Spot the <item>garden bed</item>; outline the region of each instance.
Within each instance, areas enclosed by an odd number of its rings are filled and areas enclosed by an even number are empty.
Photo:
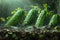
[[[52,32],[48,31],[42,32],[38,29],[34,29],[34,31],[28,32],[27,32],[23,30],[22,31],[16,30],[12,29],[14,30],[11,29],[11,31],[9,27],[9,29],[7,28],[2,29],[4,28],[0,28],[3,30],[0,30],[0,40],[59,40],[60,38],[60,32],[55,32],[57,31]]]

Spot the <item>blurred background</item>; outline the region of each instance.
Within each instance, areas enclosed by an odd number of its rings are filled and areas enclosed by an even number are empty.
[[[42,8],[42,4],[45,4],[46,3],[50,5],[51,6],[51,10],[54,10],[56,13],[58,5],[59,1],[60,0],[0,0],[0,17],[4,16],[5,17],[8,15],[10,15],[10,12],[16,8],[20,7],[24,9],[29,10],[30,8],[30,6],[35,5],[36,5]]]
[[[31,6],[38,6],[43,9],[42,5],[45,4],[47,4],[52,7],[49,9],[55,11],[56,14],[57,12],[60,13],[60,7],[59,9],[60,5],[59,2],[60,4],[60,0],[0,0],[0,17],[4,17],[5,18],[10,15],[11,15],[10,12],[14,10],[16,8],[20,7],[26,10],[29,10]]]

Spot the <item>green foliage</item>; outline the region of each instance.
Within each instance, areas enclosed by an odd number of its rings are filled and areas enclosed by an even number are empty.
[[[20,7],[16,8],[13,12],[12,10],[11,14],[15,14],[18,10],[21,10],[21,8]]]
[[[24,25],[28,25],[26,26],[31,25],[33,25],[37,27],[41,26],[39,27],[46,25],[52,26],[50,25],[54,26],[52,25],[56,26],[58,22],[59,19],[60,21],[60,16],[59,18],[57,13],[56,15],[53,11],[49,11],[49,9],[47,8],[51,7],[46,4],[43,4],[44,9],[41,9],[37,6],[30,6],[32,7],[31,11],[30,9],[27,15],[27,11],[23,10],[19,7],[10,13],[14,15],[11,17],[10,16],[6,18],[9,19],[7,23],[4,25],[10,26],[14,26],[19,24],[17,23]],[[58,19],[58,20],[57,21],[57,19]]]
[[[0,20],[0,21],[5,22],[5,18],[1,17]]]

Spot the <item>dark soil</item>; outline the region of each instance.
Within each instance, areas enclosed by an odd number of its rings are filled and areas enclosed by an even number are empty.
[[[17,31],[11,31],[7,30],[4,30],[0,31],[0,40],[59,40],[60,38],[60,32],[52,32],[54,33],[48,32],[44,32],[40,33],[39,31],[39,33],[36,31],[30,32],[32,33],[28,32],[20,31],[21,32]]]

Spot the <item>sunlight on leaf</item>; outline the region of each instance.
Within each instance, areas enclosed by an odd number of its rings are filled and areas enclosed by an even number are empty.
[[[20,10],[22,8],[18,7],[17,10]]]
[[[0,20],[3,22],[5,22],[5,18],[1,17]]]
[[[8,16],[7,19],[8,20],[12,17],[10,16]]]
[[[15,14],[18,10],[21,10],[21,8],[20,7],[16,8],[13,12],[12,10],[11,14]]]
[[[15,14],[16,12],[17,11],[12,11],[11,14]]]
[[[43,4],[43,7],[46,8],[49,6],[47,4]]]

